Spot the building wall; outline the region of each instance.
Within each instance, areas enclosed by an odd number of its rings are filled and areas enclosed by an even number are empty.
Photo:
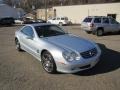
[[[45,20],[45,9],[37,9],[36,13],[37,11],[37,19],[41,19]],[[49,8],[48,10],[47,8],[47,18],[55,17],[54,16],[54,12],[53,8]]]
[[[82,5],[65,6],[53,7],[53,9],[56,9],[56,15],[59,16],[66,16],[74,23],[81,23],[83,19],[87,16],[107,16],[107,14],[116,14],[116,20],[120,22],[120,3],[111,3],[107,4],[96,4]]]

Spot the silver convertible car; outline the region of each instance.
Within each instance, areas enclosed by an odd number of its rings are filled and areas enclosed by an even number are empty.
[[[89,40],[84,39],[80,37],[70,34],[66,33],[62,28],[56,25],[50,24],[46,24],[40,23],[42,24],[37,24],[27,25],[23,27],[19,30],[15,32],[15,37],[16,49],[19,51],[23,50],[34,56],[36,58],[41,61],[43,67],[46,72],[50,73],[54,73],[57,71],[65,73],[73,73],[84,70],[89,69],[96,65],[96,64],[99,60],[100,54],[101,56],[101,51],[97,44]]]

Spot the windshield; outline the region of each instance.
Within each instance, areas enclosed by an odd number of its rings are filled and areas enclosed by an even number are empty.
[[[53,36],[62,35],[66,34],[61,28],[55,25],[46,25],[42,26],[36,26],[35,29],[39,37],[48,37]]]

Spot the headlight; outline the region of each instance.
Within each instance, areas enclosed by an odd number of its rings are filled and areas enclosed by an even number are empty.
[[[71,62],[71,61],[75,60],[79,60],[80,59],[79,55],[74,52],[72,52],[64,51],[63,54],[63,56],[66,60]]]

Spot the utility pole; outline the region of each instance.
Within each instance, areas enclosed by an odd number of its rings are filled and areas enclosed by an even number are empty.
[[[47,21],[47,0],[44,0],[45,8],[45,21]]]

